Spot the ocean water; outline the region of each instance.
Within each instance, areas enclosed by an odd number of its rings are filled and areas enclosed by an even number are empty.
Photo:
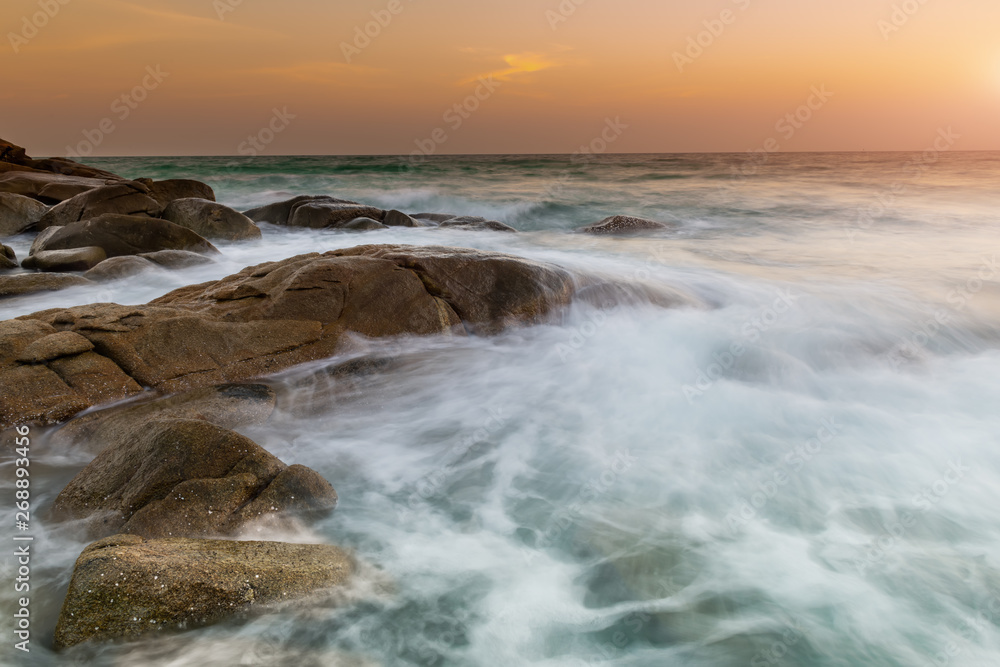
[[[670,287],[691,297],[685,308],[625,306],[605,312],[576,306],[559,323],[466,340],[413,339],[383,342],[391,364],[376,374],[330,387],[316,380],[319,363],[269,378],[282,400],[270,423],[243,431],[284,461],[312,466],[332,482],[341,498],[336,513],[315,526],[263,530],[246,538],[329,542],[353,549],[366,567],[345,599],[282,608],[253,619],[132,643],[53,653],[47,645],[83,536],[45,520],[44,509],[91,455],[48,445],[39,431],[32,463],[37,529],[32,575],[35,637],[31,654],[14,653],[6,631],[0,658],[21,665],[359,665],[883,666],[1000,664],[1000,179],[999,153],[774,154],[763,162],[747,155],[469,156],[431,158],[416,166],[394,157],[107,158],[90,162],[127,176],[200,178],[213,185],[220,201],[241,209],[299,194],[328,194],[406,211],[481,215],[511,224],[520,234],[418,228],[356,233],[264,227],[261,242],[222,245],[218,264],[1,303],[3,318],[94,301],[143,303],[177,287],[225,276],[248,265],[308,252],[371,243],[444,244],[503,251],[631,281]],[[674,223],[671,230],[639,237],[607,238],[575,234],[574,228],[620,212]],[[12,497],[12,461],[7,456],[0,471],[4,497]],[[13,609],[12,587],[3,585],[0,608]],[[0,579],[13,580],[13,560],[6,559]],[[11,243],[22,257],[31,239]]]

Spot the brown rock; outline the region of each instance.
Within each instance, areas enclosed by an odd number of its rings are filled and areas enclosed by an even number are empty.
[[[599,222],[579,229],[580,232],[592,234],[608,235],[629,234],[647,231],[657,231],[671,228],[667,224],[637,217],[621,215],[616,215],[604,219]]]
[[[58,204],[45,213],[36,225],[40,230],[55,226],[65,226],[75,222],[89,220],[106,214],[155,217],[161,213],[162,205],[150,196],[149,189],[140,183],[133,181],[125,181],[110,185],[106,185],[86,191]]]
[[[102,248],[109,257],[135,255],[168,249],[187,250],[204,253],[219,253],[214,246],[196,233],[167,221],[137,216],[106,214],[95,218],[61,226],[54,232],[47,232],[46,236],[41,236],[32,247],[31,255],[48,250],[57,250],[96,246]]]
[[[264,423],[274,410],[276,399],[274,391],[265,384],[225,384],[201,388],[168,396],[158,394],[141,397],[142,402],[134,402],[88,413],[69,422],[53,435],[53,441],[82,447],[97,454],[110,444],[124,442],[136,424],[152,420],[172,419],[199,419],[226,429],[231,429]]]
[[[108,257],[101,247],[89,246],[64,250],[54,250],[42,251],[28,256],[22,263],[22,268],[53,272],[86,271],[98,265]]]
[[[156,419],[143,421],[119,432],[120,437],[106,446],[88,466],[81,471],[57,497],[53,508],[58,515],[69,518],[95,517],[90,526],[99,534],[127,533],[150,537],[201,537],[234,534],[249,522],[270,515],[293,513],[323,514],[333,510],[338,497],[329,483],[312,470],[301,466],[287,467],[253,441],[237,433],[200,420]]]
[[[84,274],[85,279],[102,282],[127,278],[157,267],[155,263],[141,256],[119,256],[106,259]]]
[[[0,238],[19,234],[38,222],[49,208],[37,200],[22,195],[5,192],[0,192]]]
[[[140,254],[139,257],[146,259],[161,267],[172,269],[177,269],[206,264],[213,263],[215,260],[208,256],[195,252],[184,250],[162,250],[160,251]]]
[[[501,222],[488,220],[484,218],[475,216],[459,216],[438,223],[441,228],[454,228],[473,231],[487,231],[516,232],[517,230]]]
[[[316,196],[312,195],[301,195],[282,201],[255,208],[243,213],[254,222],[265,222],[278,225],[288,225],[294,210],[297,206],[304,204],[320,204],[324,203],[339,204],[349,204],[358,205],[357,202],[335,198],[323,195]]]
[[[230,208],[206,199],[185,198],[172,201],[166,207],[161,216],[164,219],[192,230],[208,239],[241,240],[261,238],[261,231],[248,217]]]
[[[69,176],[37,171],[14,171],[0,174],[0,192],[16,194],[29,197],[44,203],[58,203],[90,190],[106,185],[109,181],[105,179]]]
[[[61,357],[79,354],[91,351],[95,347],[89,340],[74,332],[65,331],[51,334],[35,340],[27,345],[16,357],[18,362],[34,364],[41,363]]]
[[[89,545],[78,558],[55,632],[55,648],[62,649],[87,641],[134,639],[154,631],[202,626],[245,615],[273,604],[285,603],[346,583],[355,568],[352,558],[342,550],[328,545],[181,539],[146,540],[132,535],[116,535]]]
[[[196,198],[215,202],[216,197],[213,189],[208,185],[199,181],[187,179],[170,179],[159,181],[154,181],[150,179],[136,179],[149,189],[150,196],[157,200],[164,208],[171,202],[179,199]]]
[[[386,212],[383,222],[386,226],[417,227],[435,226],[427,220],[420,220],[394,209]]]
[[[13,248],[5,245],[0,245],[0,271],[12,270],[18,268],[18,264],[16,254]]]
[[[106,178],[118,178],[113,174],[106,171],[80,164],[72,160],[65,158],[31,159],[23,148],[0,138],[0,163],[41,171],[67,175]]]
[[[81,276],[62,274],[40,273],[5,275],[0,276],[0,298],[5,297],[17,296],[45,291],[53,291],[75,286],[95,284]]]

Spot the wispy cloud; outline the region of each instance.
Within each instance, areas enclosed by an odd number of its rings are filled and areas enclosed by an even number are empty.
[[[553,57],[547,54],[527,52],[523,53],[503,55],[503,60],[507,67],[481,74],[458,83],[465,84],[476,81],[480,78],[486,78],[490,77],[502,81],[509,81],[514,77],[520,74],[536,72],[560,66],[561,63],[556,62]]]

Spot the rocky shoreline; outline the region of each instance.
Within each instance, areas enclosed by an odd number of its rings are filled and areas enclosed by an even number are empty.
[[[333,512],[338,496],[330,483],[309,467],[283,462],[234,429],[267,421],[277,400],[262,378],[304,363],[350,353],[364,355],[369,341],[414,336],[491,336],[511,328],[556,321],[575,300],[606,308],[625,302],[646,302],[666,307],[690,303],[684,295],[614,282],[511,255],[444,246],[363,245],[330,252],[305,254],[249,267],[222,279],[180,288],[143,305],[96,304],[47,310],[0,322],[0,429],[29,424],[52,428],[52,441],[96,456],[59,494],[50,512],[54,520],[78,524],[94,542],[79,556],[53,639],[58,650],[88,641],[129,640],[157,630],[194,628],[348,584],[357,557],[334,546],[244,541],[255,529],[288,521],[308,523]],[[263,237],[258,222],[348,232],[394,227],[449,228],[509,233],[517,231],[495,220],[438,213],[407,214],[324,195],[296,197],[241,213],[218,203],[210,186],[193,180],[130,180],[65,159],[33,160],[22,148],[0,140],[0,237],[36,233],[29,255],[19,263],[9,246],[0,253],[0,298],[126,278],[155,267],[179,270],[220,254],[211,241],[252,242]],[[655,232],[669,225],[627,216],[613,216],[579,231],[596,234]]]

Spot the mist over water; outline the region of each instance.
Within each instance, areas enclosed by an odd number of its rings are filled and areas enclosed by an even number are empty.
[[[1000,665],[1000,266],[1000,154],[780,154],[759,165],[744,155],[603,156],[580,162],[564,156],[440,157],[411,168],[390,157],[139,158],[91,160],[124,176],[191,177],[212,183],[221,202],[243,209],[299,194],[327,194],[400,210],[480,215],[513,225],[521,234],[413,228],[351,234],[264,226],[261,242],[224,245],[219,263],[80,289],[3,301],[3,318],[96,301],[141,304],[183,285],[216,279],[260,262],[366,243],[443,244],[503,251],[625,281],[668,287],[689,298],[686,307],[623,306],[606,312],[578,304],[557,324],[514,330],[493,338],[396,340],[373,343],[379,370],[351,380],[329,378],[340,357],[269,377],[281,407],[267,424],[243,432],[284,461],[313,467],[332,483],[341,498],[336,513],[308,530],[289,526],[244,537],[329,542],[353,549],[367,567],[346,598],[290,607],[252,619],[121,646],[84,647],[58,656],[35,642],[32,654],[13,656],[23,665],[590,665],[795,666]],[[75,558],[87,543],[73,528],[36,520],[33,605],[38,631],[51,633]],[[49,446],[37,431],[32,463],[33,506],[42,512],[91,455]],[[670,231],[644,237],[608,238],[573,234],[572,229],[620,212],[675,223]],[[11,458],[0,469],[4,495],[12,496]],[[13,609],[12,592],[5,586],[0,606]],[[23,257],[31,239],[12,243]]]

